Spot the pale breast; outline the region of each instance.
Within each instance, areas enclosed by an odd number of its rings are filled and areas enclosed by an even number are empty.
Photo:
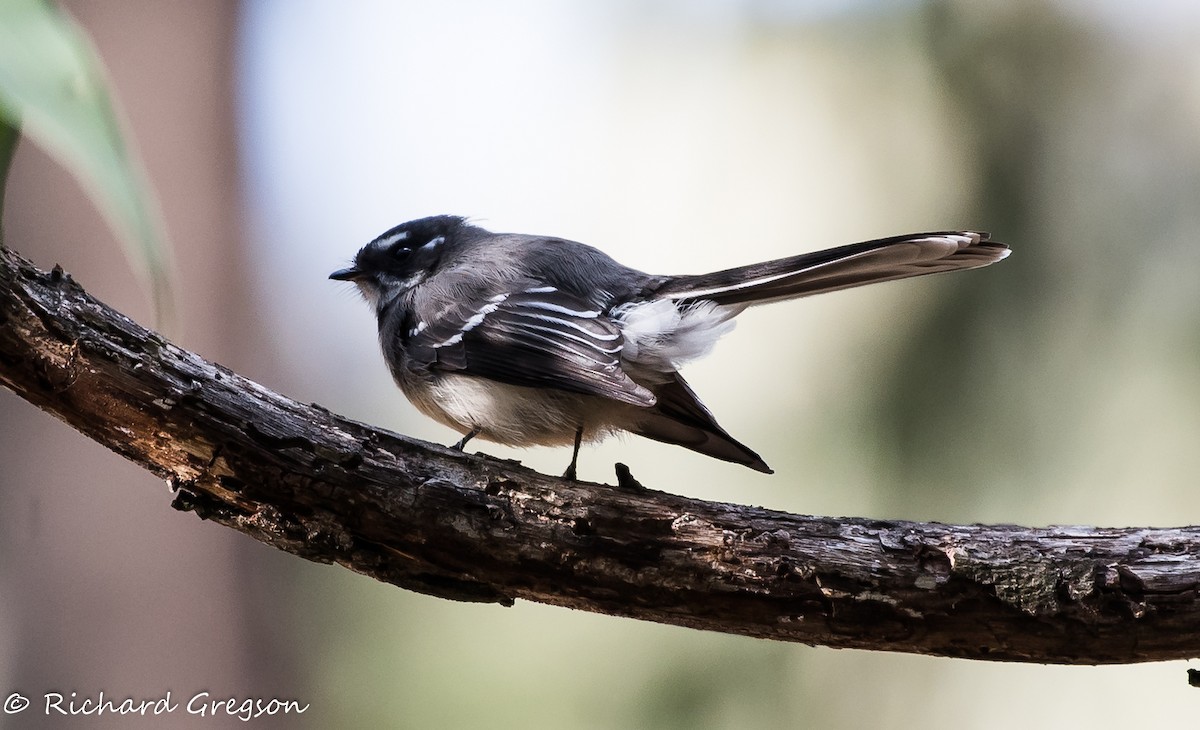
[[[511,385],[465,375],[444,374],[431,379],[398,383],[412,403],[426,415],[463,434],[477,428],[481,429],[478,438],[514,446],[555,445],[570,445],[580,424],[584,426],[584,440],[593,441],[605,437],[615,429],[628,407],[605,399],[551,389],[540,389]]]

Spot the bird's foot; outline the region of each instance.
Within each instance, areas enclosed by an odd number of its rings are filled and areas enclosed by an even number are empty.
[[[615,463],[615,470],[618,482],[617,486],[628,491],[646,491],[647,488],[643,485],[633,476],[629,467],[623,463]]]
[[[470,431],[459,441],[449,447],[454,450],[463,452],[467,443],[481,432],[480,427],[475,427]]]

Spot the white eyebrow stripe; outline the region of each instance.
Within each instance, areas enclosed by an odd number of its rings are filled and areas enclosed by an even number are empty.
[[[430,250],[437,247],[441,245],[445,240],[443,236],[439,236],[432,239],[428,242],[421,246],[419,250]]]
[[[551,316],[528,312],[514,311],[513,314],[524,317],[539,320],[572,328],[583,333],[588,337],[595,340],[610,341],[618,339],[621,336],[619,332],[606,334],[597,334],[570,320],[560,318]]]
[[[409,235],[408,231],[400,231],[381,240],[380,243],[385,246],[390,246],[407,239]]]

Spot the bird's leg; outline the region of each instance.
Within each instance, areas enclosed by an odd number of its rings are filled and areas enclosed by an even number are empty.
[[[576,468],[578,455],[580,450],[583,430],[583,426],[578,426],[574,438],[574,443],[572,460],[563,475],[563,479],[568,479],[573,481],[577,480],[577,473]]]
[[[467,443],[481,432],[481,428],[479,426],[475,426],[460,440],[449,448],[451,448],[457,451],[463,451]]]

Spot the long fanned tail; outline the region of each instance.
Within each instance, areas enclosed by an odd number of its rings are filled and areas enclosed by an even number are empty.
[[[966,231],[911,234],[853,244],[835,248],[706,274],[669,277],[656,291],[656,295],[678,301],[707,300],[722,305],[752,305],[834,291],[872,283],[949,271],[964,270],[985,266],[1005,258],[1010,252],[1006,244],[990,241],[987,233]]]
[[[748,306],[843,289],[878,282],[949,271],[979,268],[1005,258],[1010,253],[1007,245],[989,240],[986,233],[961,231],[913,234],[871,241],[706,274],[665,277],[653,289],[652,302],[642,307],[657,307],[664,299],[676,302],[678,309],[701,317],[717,317],[721,323]],[[657,404],[640,412],[629,430],[645,437],[677,445],[770,474],[770,469],[757,454],[726,432],[676,371],[671,381],[654,387]],[[679,351],[705,351],[724,329],[711,327],[687,332],[703,341],[678,342],[681,331],[676,325],[667,337],[658,331],[642,337],[634,357],[644,362],[658,359],[673,363]],[[644,326],[636,311],[625,314],[632,328],[627,337]],[[660,313],[639,309],[643,318]]]

